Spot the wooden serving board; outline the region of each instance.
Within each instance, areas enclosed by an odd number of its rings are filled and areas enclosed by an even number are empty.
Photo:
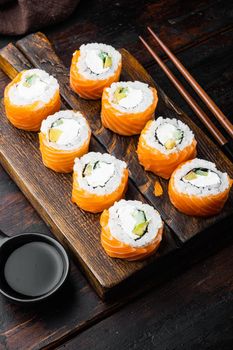
[[[219,215],[211,218],[201,218],[189,217],[180,213],[171,205],[167,193],[167,181],[159,178],[149,172],[145,172],[138,162],[136,152],[138,137],[124,137],[117,135],[102,127],[100,119],[100,101],[87,101],[80,98],[73,93],[69,86],[69,71],[62,63],[55,53],[51,44],[42,33],[36,33],[19,40],[15,45],[11,44],[0,50],[0,67],[12,79],[19,71],[33,67],[41,68],[56,77],[59,83],[64,108],[80,110],[86,117],[92,130],[91,150],[110,153],[118,158],[126,161],[129,167],[130,178],[127,198],[144,201],[152,205],[160,212],[165,224],[165,232],[163,241],[157,253],[152,257],[142,262],[129,262],[109,258],[103,250],[100,244],[100,233],[99,216],[82,211],[70,201],[72,187],[71,174],[58,174],[43,166],[38,146],[38,134],[21,131],[13,127],[6,119],[2,102],[0,106],[0,161],[5,168],[60,241],[67,245],[78,259],[93,286],[101,297],[105,297],[109,292],[129,279],[151,267],[157,261],[189,242],[204,235],[204,232],[210,232],[213,228],[221,225],[222,234],[233,220],[233,198],[232,191],[226,205]],[[233,174],[232,164],[224,154],[218,148],[163,92],[134,57],[129,54],[125,49],[121,49],[123,60],[123,68],[121,80],[139,80],[156,87],[158,91],[159,101],[156,111],[156,116],[172,117],[179,118],[189,125],[194,132],[198,143],[198,156],[215,162],[220,169],[226,171],[232,178]],[[165,192],[162,197],[154,197],[153,190],[155,180],[159,180]]]

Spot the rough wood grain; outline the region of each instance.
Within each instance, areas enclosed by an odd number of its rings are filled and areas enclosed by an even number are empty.
[[[134,302],[112,316],[99,323],[58,348],[60,350],[84,350],[88,349],[105,350],[131,349],[140,350],[164,349],[168,350],[181,349],[199,349],[203,350],[212,349],[231,350],[233,339],[232,327],[233,295],[232,265],[233,261],[233,246],[231,245],[217,255],[211,258],[205,263],[199,264],[180,276],[167,283]]]
[[[151,287],[151,283],[154,279],[153,278],[147,279],[147,283],[145,283],[145,276],[143,276],[143,283],[139,283],[137,278],[134,284],[132,280],[127,287],[127,293],[122,295],[117,293],[117,298],[104,303],[100,300],[82,275],[75,259],[75,264],[71,260],[71,269],[67,283],[60,293],[46,303],[35,306],[25,308],[24,306],[16,305],[9,302],[5,298],[0,296],[0,349],[5,350],[40,349],[47,346],[52,343],[61,343],[66,339],[88,327],[111,314],[127,302]],[[11,236],[20,232],[41,232],[49,234],[49,230],[33,209],[19,190],[16,185],[0,166],[0,191],[1,195],[0,208],[0,225],[1,229]]]
[[[124,159],[128,162],[132,181],[137,185],[139,189],[154,206],[162,212],[163,218],[168,225],[172,227],[179,239],[184,242],[218,221],[215,217],[207,220],[191,219],[177,212],[171,205],[166,193],[164,195],[162,199],[156,199],[153,194],[153,185],[155,176],[145,172],[138,164],[135,151],[137,140],[136,136],[130,139],[118,136],[102,128],[98,119],[96,118],[99,111],[99,102],[85,101],[76,97],[70,90],[68,84],[68,73],[54,52],[51,45],[43,34],[39,33],[25,38],[19,41],[17,45],[31,63],[35,66],[43,68],[50,73],[56,76],[61,86],[61,93],[66,102],[73,108],[78,109],[85,112],[96,137],[109,152],[120,158],[125,155]],[[126,269],[120,276],[116,277],[114,271],[110,271],[108,266],[106,266],[108,270],[105,275],[104,280],[99,271],[93,271],[94,260],[89,258],[90,253],[94,246],[89,246],[87,252],[83,252],[82,248],[85,241],[81,239],[82,247],[73,245],[75,241],[67,227],[65,222],[60,222],[54,223],[51,213],[47,213],[49,205],[49,201],[45,202],[43,196],[39,197],[35,186],[33,191],[21,180],[25,177],[25,173],[21,173],[21,179],[18,175],[14,174],[14,165],[10,164],[9,154],[7,157],[8,148],[6,139],[3,160],[4,165],[35,206],[45,220],[52,226],[53,230],[60,240],[64,240],[64,231],[68,230],[65,235],[65,241],[68,246],[73,248],[78,257],[99,293],[103,295],[107,289],[117,285],[134,273]],[[29,67],[28,61],[22,58],[22,54],[17,52],[13,45],[10,46],[0,52],[1,59],[0,63],[5,71],[14,74],[18,68]],[[152,80],[135,59],[126,51],[122,50],[124,71],[123,72],[123,78],[128,79],[142,80],[147,82],[153,84]],[[190,121],[167,97],[161,90],[159,90],[160,102],[158,108],[167,116],[180,115],[190,126]],[[228,206],[219,216],[220,220],[229,215],[231,208],[228,201]],[[68,206],[68,213],[63,213],[65,218],[69,217],[72,218],[72,215],[67,215],[71,209]],[[58,207],[66,207],[66,202],[63,202],[63,206],[59,203],[56,209],[58,214]],[[172,221],[165,215],[168,210],[172,217]],[[55,184],[53,191],[63,185]],[[94,149],[98,149],[99,145],[94,141]],[[49,182],[54,184],[54,179],[51,178],[44,189],[47,187]],[[166,187],[166,181],[161,181],[164,188]],[[205,143],[203,147],[211,141],[204,139]],[[27,155],[27,159],[32,159],[32,154]],[[230,167],[225,158],[225,167]],[[69,193],[71,189],[67,182],[67,188]],[[140,270],[143,265],[139,266],[134,271]],[[203,135],[198,135],[201,139],[203,142]],[[16,163],[16,168],[20,165]],[[75,222],[76,227],[79,222]],[[95,231],[99,229],[97,225]],[[91,228],[86,227],[86,231]],[[43,204],[40,202],[43,198]],[[13,55],[13,59],[9,58]],[[189,222],[187,226],[187,219]]]
[[[101,249],[99,242],[99,235],[100,229],[98,224],[99,216],[96,215],[95,225],[93,227],[93,215],[88,213],[84,220],[78,217],[76,207],[70,204],[71,182],[71,175],[62,175],[55,174],[42,166],[38,149],[38,143],[36,134],[28,134],[15,129],[5,120],[5,130],[3,124],[1,131],[5,136],[9,131],[14,133],[5,140],[5,147],[2,145],[1,151],[2,163],[13,178],[38,211],[61,241],[65,242],[78,257],[83,267],[100,295],[103,296],[108,289],[122,282],[134,273],[150,263],[151,259],[146,262],[133,264],[126,263],[125,268],[122,266],[122,262],[116,261],[116,270],[118,269],[119,275],[112,268],[112,260],[107,258],[109,265],[105,267],[109,270],[105,273],[104,264],[87,257],[95,255],[97,256],[105,255]],[[20,152],[21,144],[15,150],[8,154],[7,140],[14,138],[22,137],[20,141],[28,142],[22,139],[29,137],[32,143],[36,143],[36,146],[32,144],[31,154],[26,147],[24,153]],[[38,182],[36,184],[36,175],[33,179],[27,169],[30,163],[25,164],[24,158],[33,159],[35,163],[31,165],[33,173],[39,163],[38,173],[40,173],[42,177],[47,176],[43,171],[53,174],[54,178],[50,178],[49,183],[54,185],[48,187],[48,181],[44,182],[44,187],[40,186]],[[9,45],[7,54],[13,57],[14,61],[14,65],[21,64],[21,68],[29,68],[30,64],[26,59],[22,60],[21,55],[13,45]],[[166,229],[164,244],[164,251],[163,255],[176,248],[171,236],[170,231],[167,227]],[[143,200],[143,198],[130,182],[128,193],[129,198],[133,198]],[[62,221],[54,221],[54,212],[59,216],[63,216],[65,221],[71,221],[71,227],[69,231]],[[103,147],[94,140],[92,142],[92,148],[96,151],[104,152]],[[93,235],[95,231],[95,238],[100,251],[93,252],[96,243],[86,238]],[[86,225],[84,229],[79,229],[78,233],[82,239],[81,242],[77,242],[76,231],[79,226]],[[90,242],[86,254],[81,250],[86,241]],[[3,49],[1,62],[8,62],[6,52]],[[58,194],[56,196],[52,195],[54,201],[49,204],[49,192]],[[59,208],[66,207],[68,202],[70,205],[63,213],[59,212]],[[4,70],[8,72],[9,65],[3,65]],[[12,161],[12,153],[14,153],[16,162]],[[36,149],[37,154],[37,158],[32,156]],[[62,188],[62,193],[57,192],[57,188]],[[10,74],[14,75],[14,69],[10,69]],[[21,169],[18,169],[19,163],[22,163]],[[63,205],[58,199],[63,198]],[[23,171],[23,162],[26,170]],[[53,179],[58,178],[58,183]],[[117,267],[118,263],[120,263],[119,270]],[[61,180],[62,176],[67,180]],[[47,200],[43,197],[47,194]],[[40,187],[39,194],[37,187]],[[14,169],[17,169],[16,174]],[[73,229],[73,234],[70,233]],[[86,220],[90,222],[85,223]],[[87,260],[90,260],[88,264]],[[10,128],[7,132],[8,127]]]
[[[147,66],[153,64],[153,60],[147,54],[138,40],[138,33],[142,34],[149,38],[146,28],[147,25],[153,26],[155,30],[168,45],[175,52],[189,48],[225,29],[232,26],[233,20],[232,5],[230,1],[222,0],[194,0],[190,1],[178,0],[164,0],[130,1],[126,0],[116,1],[90,0],[88,2],[82,1],[78,7],[76,13],[66,22],[55,27],[45,31],[51,41],[55,43],[55,47],[58,54],[68,66],[69,65],[71,56],[75,49],[85,42],[105,42],[117,47],[125,47],[142,62]]]
[[[11,43],[10,42],[7,46],[7,50],[8,54],[11,58],[11,62],[8,61],[7,54],[5,57],[4,52],[4,48],[2,51],[3,55],[0,55],[0,65],[2,70],[8,75],[10,79],[12,79],[16,76],[18,72],[22,70],[22,66],[23,67],[25,67],[23,69],[30,69],[31,65],[25,57],[20,51],[16,50],[15,46]]]
[[[205,87],[205,90],[217,104],[227,117],[233,122],[232,107],[232,80],[233,78],[232,69],[229,63],[233,60],[232,40],[233,36],[233,29],[229,29],[222,33],[217,34],[213,37],[190,48],[182,52],[178,53],[178,57],[181,62],[183,62],[189,71],[201,85]],[[208,131],[198,119],[188,105],[172,85],[164,73],[159,66],[156,64],[148,68],[148,71],[160,85],[164,86],[178,106],[182,106],[182,108],[203,130],[207,134],[211,137]],[[167,61],[166,63],[191,94],[195,97],[202,107],[210,116],[213,122],[219,128],[226,138],[229,138],[229,136],[217,121],[211,114],[206,107],[190,87],[185,80],[170,61]]]
[[[151,272],[150,278],[138,285],[138,278],[134,279],[127,288],[127,293],[119,293],[115,299],[103,302],[99,299],[89,286],[77,267],[72,263],[71,272],[67,284],[62,292],[47,303],[36,306],[26,307],[12,304],[0,296],[0,349],[4,350],[8,349],[13,350],[31,349],[35,350],[44,349],[56,349],[61,344],[90,328],[97,323],[115,313],[126,304],[136,299],[141,295],[144,295],[144,300],[154,295],[159,304],[160,298],[157,293],[157,290],[162,290],[160,286],[166,284],[168,290],[171,283],[174,290],[174,295],[177,288],[185,293],[188,289],[183,286],[187,280],[187,286],[191,279],[186,276],[183,283],[180,287],[180,278],[177,277],[208,255],[217,254],[217,252],[228,245],[232,244],[232,236],[230,232],[219,237],[217,232],[213,232],[205,241],[201,243],[201,250],[192,243],[191,249],[179,250],[174,264],[174,257],[169,256],[160,264],[154,264],[154,268]],[[228,269],[222,270],[221,279],[219,285],[223,286],[229,279]],[[214,269],[210,271],[216,276],[211,281],[210,286],[214,285],[213,281],[218,281],[217,274]],[[200,274],[195,266],[192,273],[198,277]],[[186,319],[191,319],[187,314],[182,327],[185,331]],[[29,227],[25,222],[25,229],[33,229],[33,226]],[[226,261],[225,255],[222,255],[222,263]],[[134,324],[140,322],[140,319],[135,318]],[[12,208],[13,216],[17,209]],[[228,306],[228,298],[224,301]],[[155,312],[153,314],[156,318],[156,308],[154,308]],[[172,306],[173,300],[168,299]],[[176,278],[174,283],[168,281],[174,280]],[[148,290],[152,291],[148,296]],[[197,309],[201,310],[201,305]],[[118,319],[118,313],[115,318]]]
[[[153,261],[155,258],[149,259],[143,262],[129,263],[127,262],[109,258],[102,249],[99,239],[100,235],[99,216],[88,213],[81,210],[71,202],[72,179],[71,174],[58,174],[50,170],[43,166],[40,153],[38,147],[38,138],[37,134],[29,133],[18,130],[9,124],[4,114],[4,109],[2,104],[0,110],[1,119],[0,134],[0,153],[1,163],[48,225],[59,240],[67,245],[78,259],[100,296],[103,296],[110,289],[122,282],[136,272]],[[157,257],[165,254],[174,249],[171,238],[165,238],[164,243],[157,255]],[[142,196],[130,182],[127,194],[128,198],[144,200]],[[92,138],[91,150],[104,152],[103,148]],[[166,227],[166,234],[170,235],[169,229]]]
[[[99,117],[100,105],[99,101],[86,101],[79,98],[72,92],[69,86],[69,73],[55,53],[50,43],[43,34],[39,33],[27,37],[17,42],[17,46],[25,55],[30,62],[37,67],[43,68],[58,79],[61,89],[61,94],[68,105],[73,108],[83,111],[87,111],[87,117],[93,132],[96,137],[109,152],[119,158],[123,158],[128,164],[131,178],[141,192],[161,214],[166,223],[170,226],[181,242],[185,242],[191,238],[232,213],[233,195],[231,191],[231,197],[224,209],[218,216],[212,218],[204,219],[188,217],[178,212],[171,204],[166,191],[168,181],[160,180],[163,188],[165,189],[163,197],[156,198],[153,193],[154,181],[159,178],[148,172],[145,172],[138,162],[136,151],[138,137],[134,137],[128,138],[117,135],[108,130],[103,128]],[[126,50],[122,50],[123,60],[123,70],[121,80],[141,80],[151,85],[155,85],[159,93],[159,101],[155,116],[162,115],[166,117],[174,117],[182,120],[189,125],[194,132],[198,142],[198,156],[216,162],[220,169],[228,172],[230,176],[233,176],[233,171],[231,163],[211,140],[188,118],[186,114],[171,101],[140,65]]]
[[[168,299],[169,307],[163,304],[163,310],[167,315],[161,322],[165,322],[173,313],[172,305],[176,307],[176,297],[182,293],[188,297],[192,281],[190,276],[195,276],[194,283],[199,277],[200,281],[204,272],[207,279],[211,276],[209,290],[214,291],[216,283],[223,288],[227,283],[231,283],[229,273],[227,257],[231,256],[232,250],[225,249],[225,254],[217,253],[225,247],[232,245],[232,237],[229,231],[227,242],[224,236],[217,238],[217,232],[214,233],[212,242],[209,238],[202,246],[202,252],[192,245],[191,251],[181,251],[174,264],[172,256],[160,265],[156,264],[150,279],[136,288],[135,283],[131,283],[128,293],[117,295],[116,299],[103,303],[89,287],[77,268],[72,264],[71,273],[67,285],[61,293],[47,303],[26,308],[23,306],[11,304],[0,298],[1,315],[0,320],[0,350],[14,350],[31,349],[35,350],[44,349],[55,349],[61,344],[94,326],[93,331],[96,337],[96,329],[94,325],[105,319],[108,323],[109,316],[115,313],[117,315],[110,318],[116,317],[116,322],[119,326],[119,332],[125,323],[119,322],[119,313],[116,312],[124,306],[126,319],[128,315],[129,306],[125,307],[127,303],[138,300],[137,305],[143,304],[141,310],[143,314],[135,318],[133,328],[143,332],[147,327],[147,321],[143,327],[140,320],[146,317],[144,306],[148,299],[147,307],[153,311],[153,317],[150,313],[151,322],[156,319],[160,322],[161,313],[157,317],[157,310],[164,293]],[[212,263],[213,259],[209,258],[209,270],[205,269],[206,264],[202,262],[199,266],[204,266],[203,271],[196,267],[197,262],[206,258],[206,248],[209,254],[221,255],[219,259],[221,266],[221,278],[216,278],[219,272]],[[184,314],[183,322],[180,326],[185,331],[186,325],[190,320],[190,314]],[[202,313],[204,302],[196,305],[197,319]],[[103,341],[111,343],[110,337],[115,337],[111,331]],[[224,299],[224,304],[228,306],[231,299],[231,294]],[[85,340],[92,343],[93,338],[91,337]],[[194,265],[190,273],[184,273]],[[172,325],[177,321],[172,316]],[[225,326],[229,320],[222,320]],[[82,341],[79,345],[85,348]],[[182,272],[184,277],[178,277]],[[200,303],[203,299],[200,294]],[[218,314],[217,310],[215,315],[216,319]],[[139,308],[135,306],[135,311]]]
[[[137,41],[137,33],[143,33],[145,25],[155,25],[162,38],[177,52],[188,49],[178,55],[227,115],[231,115],[233,98],[232,87],[232,32],[216,34],[217,31],[222,31],[232,20],[232,2],[222,0],[166,1],[135,1],[128,12],[129,1],[105,1],[104,6],[102,0],[81,1],[76,13],[69,21],[46,29],[46,33],[54,43],[58,54],[68,66],[72,52],[82,43],[97,40],[124,47],[130,46],[130,51],[144,64],[148,64],[150,73],[178,104],[196,121],[195,117],[163,75]],[[178,341],[185,340],[185,349],[191,348],[195,340],[200,343],[196,346],[200,349],[231,349],[232,337],[228,345],[227,341],[232,333],[231,322],[227,316],[228,311],[232,304],[231,293],[223,294],[225,286],[232,281],[228,268],[228,257],[232,255],[232,250],[225,249],[213,258],[208,258],[199,265],[195,265],[189,274],[184,273],[184,265],[178,272],[183,277],[171,280],[171,269],[179,264],[177,259],[170,266],[163,265],[156,275],[156,280],[168,274],[166,285],[158,290],[158,286],[150,285],[151,293],[139,299],[137,304],[133,303],[133,309],[127,308],[123,316],[128,319],[130,309],[134,316],[138,309],[139,318],[133,317],[132,326],[126,336],[124,330],[125,324],[117,313],[115,319],[111,318],[112,331],[108,326],[104,335],[106,348],[109,343],[111,350],[114,342],[119,345],[119,337],[123,336],[122,342],[127,350],[139,345],[142,350],[145,341],[146,350],[154,347],[153,342],[161,335],[161,343],[156,346],[157,350],[164,349],[164,344],[170,349],[174,349],[174,340],[179,343],[177,349],[183,346]],[[72,269],[68,287],[62,293],[60,297],[47,304],[28,309],[15,305],[0,297],[0,350],[18,350],[27,349],[56,348],[56,344],[62,344],[68,337],[72,337],[117,310],[108,303],[103,305],[89,286],[75,265]],[[0,202],[0,226],[11,234],[26,230],[47,232],[46,227],[17,188],[1,168],[0,173],[0,194],[2,194]],[[205,285],[212,304],[208,303],[205,293],[198,293],[197,288],[192,294],[190,308],[182,303],[191,289],[190,285],[192,277],[198,284],[202,279],[202,273],[205,280],[201,285]],[[225,238],[220,229],[220,235],[210,237],[208,244],[196,250],[196,257],[204,259],[210,247],[215,241],[218,250],[222,249],[218,241]],[[84,348],[85,341],[92,343],[92,329],[82,337],[78,337],[78,347]],[[0,97],[8,80],[0,71]],[[18,38],[0,37],[0,47],[4,46],[10,41]],[[92,328],[97,340],[103,335],[101,327],[100,333],[96,334],[96,328]],[[132,346],[131,334],[138,336]],[[183,264],[187,267],[187,257],[182,257]],[[149,4],[153,5],[150,12],[146,11]],[[160,310],[161,298],[165,299]],[[219,270],[214,262],[223,267]],[[219,294],[215,293],[216,282]],[[195,322],[190,325],[190,321],[194,320],[195,315]],[[154,313],[148,314],[150,308]],[[111,308],[108,314],[106,307]],[[102,326],[108,324],[107,320]],[[152,284],[155,278],[151,278]],[[145,322],[141,323],[141,317]]]

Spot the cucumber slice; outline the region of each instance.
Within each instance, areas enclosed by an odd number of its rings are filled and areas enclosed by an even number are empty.
[[[208,170],[201,169],[198,169],[194,172],[198,175],[203,176],[208,176]]]
[[[176,134],[174,135],[176,140],[179,141],[183,138],[183,133],[184,135],[183,131],[180,130],[180,129],[176,129],[178,130],[174,133]]]
[[[61,119],[59,119],[53,123],[52,127],[56,127],[63,124],[63,120]]]
[[[107,53],[103,51],[102,50],[99,54],[99,56],[103,61],[104,62],[106,58],[107,56],[108,58],[108,53]]]
[[[94,169],[101,167],[100,166],[100,161],[98,161],[94,163],[93,168]]]
[[[27,87],[31,87],[32,85],[35,81],[37,77],[37,76],[36,74],[32,74],[32,75],[26,77],[25,82],[22,84]]]
[[[144,211],[140,210],[135,210],[132,215],[136,221],[136,224],[143,223],[141,222],[146,222],[146,217]]]

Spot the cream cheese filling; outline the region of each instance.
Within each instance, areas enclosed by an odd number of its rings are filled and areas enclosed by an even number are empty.
[[[29,101],[33,99],[39,98],[40,96],[44,94],[48,87],[48,83],[47,82],[42,80],[38,75],[34,74],[27,74],[29,75],[25,75],[24,79],[23,79],[17,84],[16,88],[19,98],[21,97],[24,99],[28,99]]]
[[[118,103],[121,107],[123,107],[127,109],[133,108],[140,104],[142,102],[143,98],[143,93],[140,89],[136,89],[129,87],[127,89],[127,96],[124,97],[119,100]]]
[[[183,137],[183,132],[174,125],[169,123],[162,123],[164,124],[160,124],[156,130],[156,136],[159,142],[163,145],[168,149],[172,149],[173,148],[181,142]]]
[[[49,135],[51,135],[51,133],[55,133],[53,134],[58,136],[53,139],[54,140],[49,140],[56,143],[59,145],[66,145],[72,143],[72,141],[76,138],[80,131],[80,125],[78,121],[74,119],[70,118],[61,118],[56,121],[53,124],[49,131]]]
[[[57,80],[53,77],[44,71],[39,69],[30,69],[32,70],[24,71],[21,77],[20,81],[12,85],[9,90],[9,97],[13,104],[20,105],[24,105],[31,104],[38,101],[45,102],[43,103],[48,103],[55,93],[59,88]]]
[[[86,56],[85,61],[87,66],[92,72],[96,74],[100,74],[104,73],[108,71],[110,67],[104,67],[104,63],[102,58],[100,56],[100,51],[98,50],[88,50],[86,54]]]
[[[119,208],[118,212],[119,222],[121,226],[123,231],[130,237],[135,240],[138,240],[144,233],[144,229],[146,230],[147,226],[145,212],[141,210],[139,210],[134,206],[125,204],[120,208]],[[144,225],[142,224],[145,223],[145,227],[143,229],[141,233],[136,230],[141,227],[138,225]]]
[[[191,171],[182,178],[183,181],[187,183],[187,182],[197,187],[205,187],[210,186],[212,187],[219,186],[221,182],[220,178],[217,173],[207,169],[193,169],[195,170]]]
[[[105,186],[105,185],[114,174],[115,170],[115,167],[113,163],[109,163],[101,161],[99,161],[95,163],[90,163],[85,167],[89,166],[91,171],[87,171],[85,175],[85,178],[89,186],[96,187],[101,186],[101,187]]]

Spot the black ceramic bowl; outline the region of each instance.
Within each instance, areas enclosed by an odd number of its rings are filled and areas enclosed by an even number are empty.
[[[69,260],[67,254],[65,250],[59,242],[52,238],[46,235],[38,233],[24,233],[11,237],[10,238],[1,233],[0,240],[0,292],[9,299],[15,302],[26,303],[33,303],[41,301],[46,299],[51,296],[61,288],[65,281],[67,277],[69,270]],[[57,262],[59,259],[59,266],[60,270],[59,274],[59,278],[53,286],[48,290],[40,295],[32,295],[34,296],[25,295],[15,290],[10,286],[6,280],[5,267],[6,269],[8,259],[13,255],[15,251],[19,249],[28,244],[32,245],[33,242],[48,246],[48,250],[47,254],[48,258],[51,251],[57,256]],[[47,262],[43,261],[45,267]],[[17,268],[20,272],[20,267],[17,266]],[[56,261],[53,263],[56,264]]]

